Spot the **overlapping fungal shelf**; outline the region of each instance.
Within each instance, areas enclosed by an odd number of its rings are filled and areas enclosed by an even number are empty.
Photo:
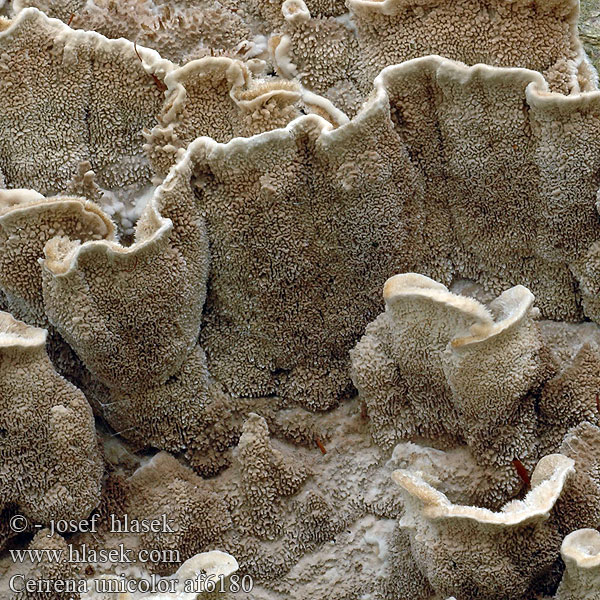
[[[598,600],[600,592],[600,110],[598,75],[600,4],[573,0],[15,0],[0,5],[0,597],[15,600],[192,600],[211,597],[182,585],[202,574],[218,577],[228,591],[218,596],[269,600]],[[65,559],[83,551],[127,551],[138,561]],[[165,521],[176,526],[127,532],[114,522]],[[36,559],[14,560],[14,550],[57,551],[62,560]],[[51,593],[15,588],[15,581],[50,581]],[[60,519],[94,524],[94,529],[56,530]],[[99,592],[100,586],[125,580],[134,583],[128,591]],[[75,592],[59,591],[55,583],[69,580],[80,586]],[[157,592],[140,583],[163,582]]]

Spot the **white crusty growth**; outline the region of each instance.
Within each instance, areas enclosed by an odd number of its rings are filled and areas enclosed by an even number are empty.
[[[136,591],[132,593],[126,592],[118,594],[118,600],[201,600],[214,597],[213,594],[192,592],[188,590],[194,588],[201,589],[203,580],[207,588],[214,583],[215,590],[224,589],[229,585],[229,577],[239,569],[238,561],[233,556],[218,550],[212,551],[199,553],[186,560],[173,575],[160,578],[160,581],[171,582],[163,584],[156,583],[155,588],[170,590],[156,594],[149,594]],[[116,589],[121,578],[115,576],[103,575],[87,582],[90,591],[82,594],[81,600],[100,600],[98,594],[94,592],[98,587],[94,580],[103,579],[112,580]],[[102,595],[102,599],[109,596]],[[170,591],[174,588],[174,592]]]
[[[216,584],[215,590],[224,589],[229,585],[228,577],[237,571],[239,567],[237,560],[233,556],[218,550],[197,554],[185,561],[179,568],[174,575],[162,579],[177,581],[175,585],[177,591],[173,593],[145,596],[143,600],[195,600],[210,596],[210,594],[202,594],[186,591],[186,587],[190,587],[192,581],[198,582],[205,581]],[[200,590],[200,582],[195,584]]]

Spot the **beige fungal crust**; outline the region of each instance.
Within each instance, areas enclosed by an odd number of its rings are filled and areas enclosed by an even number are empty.
[[[578,425],[570,429],[564,437],[559,451],[575,460],[576,473],[570,477],[569,484],[557,505],[561,526],[561,533],[565,535],[574,529],[596,527],[600,524],[600,428],[588,422],[582,420]]]
[[[213,243],[211,285],[201,336],[211,371],[233,393],[244,395],[282,394],[312,408],[331,407],[347,388],[345,356],[378,305],[376,289],[399,268],[418,271],[448,284],[453,275],[469,276],[497,294],[520,282],[533,292],[544,316],[574,320],[581,315],[577,290],[578,279],[589,316],[594,318],[598,267],[587,258],[588,249],[600,232],[594,205],[600,138],[600,92],[566,98],[550,93],[543,78],[533,71],[462,65],[436,57],[426,57],[385,69],[376,80],[374,93],[355,120],[336,128],[313,116],[299,117],[285,128],[222,144],[201,138],[190,145],[180,164],[192,164],[199,201]],[[569,185],[560,182],[568,172]],[[557,162],[567,160],[568,170]]]
[[[521,0],[507,3],[502,0],[451,0],[444,3],[396,0],[350,0],[347,4],[349,11],[346,15],[316,12],[301,0],[289,0],[281,5],[283,19],[274,14],[275,8],[269,3],[269,14],[263,17],[272,23],[273,34],[269,37],[269,50],[281,76],[297,79],[309,89],[326,96],[347,112],[355,114],[369,91],[373,80],[383,68],[424,56],[439,55],[470,65],[481,63],[498,67],[518,67],[539,71],[547,80],[552,90],[566,94],[594,90],[596,79],[577,35],[578,0],[538,1]]]
[[[159,119],[159,124],[147,136],[146,152],[151,156],[154,168],[165,174],[190,143],[200,136],[210,137],[221,143],[237,136],[249,136],[267,130],[285,126],[300,114],[302,93],[299,85],[285,80],[270,79],[266,80],[254,79],[246,63],[226,57],[207,57],[192,61],[168,74],[165,79],[167,89],[165,103]]]
[[[431,1],[393,0],[378,1],[366,0],[349,0],[348,5],[356,25],[364,76],[368,80],[376,76],[379,70],[389,65],[403,62],[420,56],[436,54],[471,65],[479,63],[502,67],[521,67],[541,72],[549,82],[553,91],[564,93],[579,92],[578,70],[584,55],[577,33],[578,2],[574,0],[539,0],[532,2],[525,0],[508,3],[498,0],[452,0],[442,4]]]
[[[287,0],[281,4],[282,22],[280,30],[269,37],[269,52],[279,75],[301,82],[304,87],[329,99],[341,109],[351,114],[356,113],[373,81],[362,82],[361,64],[355,32],[348,22],[332,16],[326,17],[317,13],[312,13],[303,0]]]
[[[388,127],[365,146],[365,137],[353,139],[347,151],[333,154],[316,135],[332,126],[314,115],[295,120],[286,129],[267,132],[246,140],[238,138],[223,146],[202,138],[189,146],[186,159],[196,166],[198,197],[213,243],[211,250],[211,296],[206,308],[200,341],[207,353],[210,371],[232,391],[242,395],[266,395],[274,392],[312,408],[326,408],[336,403],[348,387],[346,374],[346,351],[360,331],[365,314],[373,311],[378,301],[370,294],[376,280],[387,276],[388,252],[402,256],[402,249],[391,250],[394,232],[386,226],[396,215],[399,221],[403,199],[396,205],[387,197],[382,203],[391,213],[374,232],[370,217],[358,223],[354,217],[367,200],[347,193],[329,173],[338,168],[348,172],[349,186],[357,163],[357,178],[390,187],[393,176],[376,150],[390,143]],[[374,190],[365,194],[373,199],[373,219],[380,214]],[[315,167],[303,175],[306,153]],[[363,176],[360,165],[372,165]],[[231,238],[231,224],[238,232]],[[363,274],[371,278],[372,283],[365,282]]]
[[[224,0],[0,0],[0,42],[0,271],[0,349],[0,548],[12,539],[10,516],[22,512],[33,528],[52,520],[99,516],[100,532],[33,540],[31,549],[79,546],[166,552],[165,560],[140,564],[34,564],[30,577],[146,580],[152,575],[181,582],[206,574],[250,576],[262,599],[481,600],[598,600],[596,534],[600,521],[600,329],[600,183],[600,94],[598,80],[576,36],[577,0]],[[124,534],[108,528],[111,514],[132,519],[172,519],[176,527]],[[126,593],[121,600],[199,600],[180,588],[173,596]],[[30,570],[0,554],[0,598],[10,573]],[[93,591],[79,600],[109,600]]]
[[[367,327],[366,334],[351,352],[352,376],[369,415],[373,437],[378,444],[389,447],[400,440],[417,436],[440,438],[448,437],[465,442],[471,447],[479,464],[503,467],[513,459],[535,456],[537,419],[534,404],[527,394],[538,389],[549,375],[542,353],[542,342],[538,327],[531,319],[533,296],[525,287],[519,286],[506,291],[486,307],[475,299],[451,293],[445,286],[421,275],[410,273],[393,276],[384,285],[386,311]],[[494,402],[482,404],[482,398],[494,398]]]
[[[39,261],[44,255],[43,250],[46,242],[57,236],[67,236],[80,242],[101,239],[114,240],[114,225],[108,217],[97,205],[82,198],[64,196],[51,198],[46,198],[31,190],[0,190],[0,287],[7,297],[12,311],[18,316],[38,325],[48,325],[43,306],[41,271]]]
[[[151,447],[175,453],[184,453],[195,470],[206,476],[214,476],[229,464],[226,452],[239,439],[239,427],[235,427],[231,412],[235,403],[208,374],[205,354],[200,346],[196,345],[183,362],[181,368],[164,383],[139,390],[111,389],[107,395],[105,402],[100,402],[99,411],[118,434],[130,441],[139,449]]]
[[[561,554],[566,566],[566,570],[556,595],[556,600],[594,600],[600,588],[600,531],[593,529],[579,529],[566,536],[561,547]]]
[[[125,38],[155,49],[165,58],[182,64],[189,60],[216,52],[224,52],[242,57],[255,51],[254,36],[249,26],[238,12],[236,3],[200,0],[192,2],[174,2],[140,0],[13,0],[13,10],[17,12],[29,6],[35,6],[50,16],[69,22],[72,14],[71,26],[75,29],[95,30],[110,39]]]
[[[540,428],[538,435],[540,447],[543,452],[554,451],[568,428],[573,427],[584,421],[591,425],[600,425],[600,415],[597,401],[599,385],[600,352],[597,345],[592,343],[584,343],[571,361],[565,361],[556,375],[545,384],[541,393],[537,406]]]
[[[45,351],[46,331],[28,325],[15,319],[8,313],[0,312],[0,351],[2,366],[0,373],[0,428],[3,433],[1,445],[3,464],[0,481],[2,491],[1,508],[15,506],[34,523],[48,524],[51,520],[66,519],[84,519],[96,507],[100,497],[100,483],[103,467],[98,450],[92,412],[84,396],[79,390],[56,373]]]
[[[231,520],[225,498],[213,491],[210,481],[203,480],[169,454],[161,452],[136,471],[128,481],[131,489],[127,505],[127,512],[132,519],[150,518],[159,519],[165,514],[170,521],[169,527],[172,531],[165,530],[144,533],[140,538],[141,547],[166,550],[173,549],[178,550],[182,560],[186,560],[201,551],[213,549],[231,527]],[[165,561],[147,565],[149,569],[164,574],[173,572],[174,565]]]
[[[453,395],[453,403],[460,416],[464,438],[478,457],[479,462],[501,466],[508,464],[515,458],[532,461],[536,456],[538,428],[535,395],[553,371],[542,340],[538,324],[532,319],[534,295],[522,286],[515,286],[491,302],[488,307],[497,319],[491,324],[471,326],[471,336],[456,336],[450,340],[448,351],[442,357],[444,372]],[[482,409],[483,398],[492,400]]]
[[[593,319],[597,267],[592,244],[599,236],[597,213],[593,210],[598,184],[594,175],[599,165],[589,163],[589,156],[595,155],[600,111],[600,92],[578,94],[568,97],[548,92],[548,83],[537,73],[521,69],[502,69],[480,64],[470,68],[438,57],[427,57],[384,69],[375,81],[376,102],[389,103],[391,116],[415,166],[425,178],[424,184],[429,196],[440,200],[431,210],[452,223],[457,234],[453,242],[453,261],[459,274],[477,281],[495,293],[503,291],[497,284],[504,280],[504,287],[520,283],[532,290],[543,313],[551,318],[574,319],[579,312],[572,271],[583,291],[583,307]],[[524,213],[531,216],[523,222]]]
[[[205,229],[189,186],[189,172],[183,167],[174,170],[149,203],[136,227],[136,242],[128,248],[111,241],[88,241],[76,247],[57,239],[46,244],[42,270],[44,305],[48,318],[85,364],[92,374],[111,389],[134,393],[162,384],[178,370],[196,343],[204,298],[208,264],[208,249]]]
[[[0,46],[2,53],[0,64],[0,78],[3,95],[0,122],[5,130],[14,133],[3,137],[0,147],[0,167],[7,187],[30,187],[48,196],[62,192],[77,173],[79,163],[88,161],[96,175],[98,184],[105,190],[121,191],[129,186],[138,191],[150,183],[151,169],[142,149],[143,144],[142,129],[151,126],[162,102],[162,94],[137,57],[132,43],[126,40],[109,40],[94,32],[74,31],[63,22],[49,18],[35,8],[27,8],[18,13],[8,28],[0,32]],[[162,76],[173,66],[151,50],[138,48],[148,70]]]
[[[241,475],[241,488],[245,503],[249,513],[249,532],[261,539],[273,539],[283,534],[283,524],[278,514],[280,497],[293,495],[298,491],[308,476],[308,472],[302,464],[296,463],[292,457],[283,454],[271,446],[268,427],[266,421],[256,413],[251,413],[244,424],[237,452]]]
[[[574,461],[562,455],[549,455],[541,460],[533,473],[531,490],[523,501],[511,501],[497,513],[482,508],[455,505],[421,478],[418,473],[407,471],[395,471],[393,477],[403,490],[405,501],[405,513],[399,523],[410,535],[410,547],[417,566],[426,577],[435,592],[443,597],[453,595],[467,599],[497,599],[509,597],[526,597],[557,565],[557,555],[561,540],[555,513],[555,506],[574,469]],[[519,566],[527,564],[526,574]]]
[[[34,552],[39,552],[40,560],[25,568],[24,580],[53,582],[57,589],[52,595],[53,600],[67,600],[80,599],[79,593],[74,595],[67,591],[58,591],[61,582],[78,579],[77,566],[68,560],[68,553],[69,549],[66,540],[56,533],[51,533],[50,529],[40,529],[36,534],[27,548]],[[43,595],[25,589],[12,596],[10,600],[39,600]],[[58,560],[51,560],[52,554],[61,556]],[[16,584],[17,589],[22,587]]]

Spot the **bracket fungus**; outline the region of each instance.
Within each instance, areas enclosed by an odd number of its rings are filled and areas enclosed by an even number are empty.
[[[97,443],[92,412],[83,394],[55,371],[45,349],[46,331],[16,320],[8,313],[0,312],[0,432],[0,453],[2,460],[0,472],[1,509],[14,505],[35,523],[46,524],[58,519],[84,519],[96,506],[100,498],[101,482],[103,467]]]
[[[45,311],[50,321],[73,348],[94,376],[110,388],[135,391],[163,383],[180,368],[187,355],[193,350],[199,329],[208,267],[208,251],[205,227],[189,191],[189,181],[184,173],[175,171],[156,192],[136,226],[136,242],[128,248],[107,240],[90,241],[80,245],[64,237],[51,239],[44,248],[45,258],[42,262],[42,279]]]
[[[2,61],[0,65],[0,82],[3,96],[0,123],[4,129],[13,133],[3,136],[0,145],[0,167],[7,187],[33,188],[45,195],[61,193],[76,174],[80,163],[87,160],[96,174],[98,184],[106,190],[121,192],[132,186],[138,190],[148,186],[152,175],[149,163],[142,150],[142,129],[152,125],[162,103],[162,96],[138,60],[131,42],[124,40],[108,40],[96,32],[75,31],[60,21],[51,19],[35,8],[26,8],[20,12],[0,34]],[[153,70],[164,73],[172,68],[171,64],[149,49],[140,49]]]
[[[44,311],[41,270],[39,261],[44,255],[44,245],[53,238],[65,236],[80,243],[90,240],[114,240],[114,225],[108,217],[95,203],[87,201],[83,198],[66,196],[46,198],[32,190],[0,190],[0,286],[6,296],[12,312],[17,316],[39,326],[47,326],[49,322]]]
[[[596,596],[596,531],[600,524],[600,93],[593,55],[599,16],[589,4],[568,0],[0,0],[0,310],[0,407],[0,546],[27,545],[35,526],[98,514],[99,530],[46,539],[49,547],[129,548],[171,554],[132,566],[99,561],[72,572],[87,582],[130,579],[171,583],[207,572],[251,578],[257,598],[524,600],[577,600]],[[142,522],[168,516],[178,522],[177,530],[114,532],[109,526],[112,514]],[[134,600],[192,600],[186,589],[158,596],[137,592],[94,593],[93,584],[80,600],[106,600],[118,593]],[[9,596],[10,556],[0,552],[0,597]],[[40,562],[30,576],[71,577],[71,570]],[[10,518],[20,513],[30,521],[30,529],[14,540]],[[39,534],[28,549],[42,551]]]
[[[578,1],[574,0],[559,1],[551,0],[504,2],[500,0],[457,0],[441,4],[434,1],[388,0],[381,2],[369,0],[349,0],[348,4],[356,25],[361,59],[365,66],[364,74],[372,80],[384,66],[403,62],[419,56],[436,54],[471,65],[479,63],[500,67],[522,67],[540,72],[549,81],[552,90],[564,93],[580,90],[579,72],[588,73],[582,46],[577,34]]]
[[[553,513],[554,507],[574,468],[574,461],[562,455],[548,455],[539,462],[532,476],[532,488],[524,500],[510,502],[497,512],[477,507],[455,505],[421,478],[418,472],[394,471],[393,478],[401,486],[406,502],[405,513],[399,524],[409,532],[411,550],[417,564],[437,594],[468,599],[520,598],[544,588],[545,579],[558,560],[557,553],[561,540]],[[527,565],[525,574],[520,565]]]
[[[234,137],[252,135],[285,126],[301,114],[301,110],[311,111],[313,95],[307,93],[296,83],[274,78],[254,77],[249,64],[226,57],[206,57],[189,63],[174,70],[165,77],[166,97],[162,112],[158,118],[159,124],[146,134],[145,150],[151,158],[155,171],[165,175],[191,142],[203,135],[220,142],[225,142]],[[336,119],[348,119],[323,98],[317,104],[322,114],[336,124]]]
[[[409,273],[391,277],[384,286],[385,312],[369,325],[364,336],[350,353],[353,379],[370,420],[371,436],[385,450],[404,440],[427,440],[435,445],[466,449],[481,480],[476,487],[464,486],[468,497],[492,506],[500,506],[521,488],[529,486],[529,472],[542,455],[558,452],[569,429],[587,421],[590,428],[599,421],[596,380],[599,363],[597,354],[587,343],[559,371],[543,337],[532,293],[523,286],[515,286],[485,305],[474,299],[451,292],[443,285],[419,274]]]
[[[548,375],[542,350],[542,341],[538,326],[532,319],[533,294],[521,285],[504,292],[487,307],[474,299],[452,293],[443,285],[421,275],[409,273],[391,277],[384,286],[385,312],[367,327],[365,335],[351,352],[353,380],[367,408],[375,441],[386,447],[412,436],[447,437],[471,445],[484,464],[508,462],[515,456],[529,456],[534,443],[536,415],[530,392],[538,388]],[[495,404],[482,407],[482,398],[495,397]],[[511,380],[507,384],[505,374],[511,372]]]
[[[566,566],[566,570],[556,595],[556,600],[594,600],[600,589],[600,532],[596,529],[579,529],[566,536],[561,547],[561,554]]]

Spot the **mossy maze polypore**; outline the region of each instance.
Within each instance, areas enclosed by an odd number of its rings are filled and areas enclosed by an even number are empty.
[[[597,531],[600,524],[600,283],[600,92],[593,64],[594,7],[582,4],[579,39],[577,0],[200,0],[16,0],[0,4],[0,301],[0,534],[2,548],[94,550],[157,557],[134,564],[110,562],[11,564],[9,552],[0,556],[0,597],[35,600],[39,595],[7,589],[11,576],[89,582],[89,590],[71,600],[196,600],[196,593],[179,585],[205,572],[252,583],[255,600],[446,600],[588,600],[597,596]],[[62,535],[31,534],[59,518],[85,520],[94,515],[98,528]],[[159,520],[162,514],[175,521],[173,530],[115,531],[111,522]],[[27,519],[28,529],[18,538],[10,524],[14,515]],[[104,594],[93,582],[132,585]],[[152,578],[170,591],[141,589]]]

